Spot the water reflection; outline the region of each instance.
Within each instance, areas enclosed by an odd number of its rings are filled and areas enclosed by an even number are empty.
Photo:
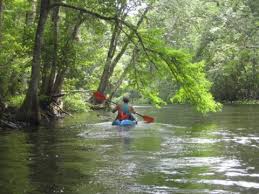
[[[185,106],[170,106],[163,109],[157,110],[150,107],[137,107],[141,112],[150,114],[156,117],[157,122],[149,125],[140,122],[135,128],[120,128],[111,126],[111,122],[101,122],[94,114],[84,114],[74,118],[69,118],[49,128],[45,127],[33,132],[1,132],[0,141],[0,193],[27,193],[31,194],[60,193],[76,194],[95,193],[216,193],[259,193],[259,168],[258,157],[259,153],[258,116],[258,106],[253,109],[249,106],[225,107],[223,112],[203,117]],[[90,122],[86,122],[86,118],[91,118]]]
[[[25,142],[27,138],[26,134],[19,132],[16,131],[2,134],[1,133],[0,150],[0,193],[19,193],[21,192],[28,193],[33,189],[29,181],[30,171],[29,165],[32,159],[28,156],[31,148],[32,147]]]

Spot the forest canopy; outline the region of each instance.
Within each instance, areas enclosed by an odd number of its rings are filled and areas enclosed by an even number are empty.
[[[105,0],[101,1],[89,0],[84,1],[74,0],[0,0],[0,107],[11,106],[19,108],[16,115],[19,120],[37,123],[41,120],[41,111],[58,102],[57,98],[61,97],[65,110],[78,111],[84,111],[89,104],[89,99],[93,91],[99,91],[108,95],[110,99],[115,99],[126,93],[138,103],[152,103],[158,106],[168,103],[190,103],[200,112],[215,112],[221,108],[220,102],[255,100],[259,98],[259,52],[259,2],[251,0],[196,0],[192,1],[184,0]],[[90,103],[96,103],[92,98]]]

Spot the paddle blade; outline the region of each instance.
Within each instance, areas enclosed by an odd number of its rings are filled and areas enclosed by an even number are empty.
[[[93,95],[96,100],[97,101],[101,102],[106,100],[106,96],[102,93],[98,91],[97,91],[93,93]]]
[[[153,123],[154,122],[154,118],[146,115],[144,115],[142,116],[144,121],[147,123]]]

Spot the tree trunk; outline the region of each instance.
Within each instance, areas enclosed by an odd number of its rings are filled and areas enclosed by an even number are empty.
[[[256,49],[254,47],[253,52],[254,50],[254,55],[252,61],[252,77],[253,87],[252,85],[253,91],[251,95],[252,98],[255,99],[259,96],[257,96],[258,89],[257,74],[258,76],[257,68],[255,67],[259,66],[257,64],[256,55],[257,57],[256,53]]]
[[[109,79],[110,69],[110,65],[114,56],[114,55],[116,51],[117,43],[120,33],[119,26],[118,22],[116,22],[113,30],[112,37],[110,43],[109,49],[106,60],[104,67],[103,74],[102,72],[101,80],[99,85],[98,90],[99,91],[103,93],[104,93],[107,86],[107,80]]]
[[[48,82],[48,86],[47,93],[49,95],[52,93],[54,85],[56,74],[57,63],[58,55],[58,31],[59,31],[58,27],[59,11],[59,7],[55,7],[53,10],[52,18],[53,26],[52,25],[53,31],[53,50],[52,63],[51,70]]]
[[[50,55],[49,56],[51,57],[48,57],[48,54],[44,59],[44,64],[42,72],[42,83],[40,93],[41,94],[48,96],[50,96],[51,95],[55,80],[56,74],[57,65],[58,51],[58,34],[59,28],[58,30],[59,11],[59,6],[52,8],[52,16],[51,14],[52,24],[51,29],[52,33],[51,42],[53,45],[53,49]]]
[[[42,76],[42,81],[40,90],[40,94],[43,95],[47,95],[48,86],[49,80],[48,82],[49,78],[49,73],[50,69],[49,60],[45,59],[43,59],[44,63],[43,61]]]
[[[133,51],[131,59],[129,63],[124,70],[120,77],[117,81],[114,87],[112,92],[111,93],[109,97],[109,98],[111,101],[117,91],[121,85],[123,81],[123,79],[124,81],[126,77],[131,66],[136,62],[137,52],[137,47],[135,47]]]
[[[33,25],[35,21],[36,15],[36,10],[37,4],[36,0],[27,0],[27,1],[30,6],[30,8],[27,12],[26,10],[26,15],[24,28],[23,39],[23,44],[28,44],[30,42],[32,34],[31,35],[32,31]]]
[[[51,93],[52,94],[58,94],[61,92],[65,77],[70,65],[71,61],[67,55],[68,52],[69,54],[72,47],[73,49],[73,45],[77,38],[79,31],[80,27],[85,20],[87,18],[83,17],[83,19],[81,14],[80,13],[78,21],[75,25],[72,32],[70,39],[69,37],[63,49],[63,67],[59,67],[58,73],[56,74],[55,79],[53,83],[53,87]]]
[[[107,87],[109,82],[109,80],[112,75],[117,64],[125,52],[131,40],[134,36],[135,32],[134,33],[133,29],[127,38],[124,42],[124,44],[121,49],[115,57],[114,58],[114,53],[112,57],[113,58],[109,57],[110,49],[114,49],[114,47],[116,51],[116,45],[112,45],[110,45],[110,47],[106,61],[103,73],[102,74],[100,82],[98,87],[98,91],[105,93]],[[137,24],[136,29],[137,30],[143,21],[148,9],[146,9],[142,16],[140,18]],[[118,24],[118,28],[119,26],[121,24]],[[111,44],[114,42],[112,41],[111,41]],[[116,28],[115,29],[116,31]],[[118,40],[118,37],[117,38]]]
[[[61,92],[62,87],[63,85],[66,72],[67,69],[66,68],[61,70],[60,70],[57,75],[56,78],[55,82],[53,86],[53,90],[52,94],[60,94]]]
[[[34,24],[35,22],[36,24],[39,19],[41,6],[41,0],[36,0],[36,12],[34,20]]]
[[[117,81],[114,87],[112,92],[111,93],[109,97],[109,98],[111,101],[117,91],[118,89],[121,85],[123,81],[123,79],[124,81],[126,77],[129,69],[130,63],[124,70],[123,72]]]
[[[3,6],[3,0],[0,0],[0,49],[1,47],[2,33],[3,29],[2,28],[3,23],[2,25],[3,21],[3,8],[4,4]]]
[[[35,0],[28,0],[29,4],[31,5],[31,9],[30,10],[26,12],[26,26],[30,26],[34,23],[36,16],[37,1]]]
[[[40,120],[40,111],[38,99],[38,88],[40,76],[40,64],[42,42],[45,25],[48,15],[48,9],[50,1],[51,0],[41,0],[40,16],[39,19],[36,33],[34,46],[32,64],[31,79],[29,83],[29,87],[27,91],[25,99],[22,105],[17,113],[17,119],[23,121],[28,122],[32,124],[39,124]]]

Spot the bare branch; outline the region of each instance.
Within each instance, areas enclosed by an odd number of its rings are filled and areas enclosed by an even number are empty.
[[[88,10],[84,8],[77,7],[75,6],[62,3],[54,3],[50,5],[49,9],[51,9],[57,6],[58,6],[64,7],[76,10],[81,12],[82,13],[88,14],[95,17],[106,21],[110,21],[119,22],[121,23],[130,29],[137,35],[137,29],[138,27],[142,22],[144,18],[145,17],[142,17],[139,21],[137,25],[137,26],[135,26],[129,23],[124,20],[119,18],[116,16],[111,16],[113,17],[108,16],[104,16],[98,13]],[[142,15],[145,16],[146,14],[150,8],[151,7],[147,7]]]
[[[57,6],[59,6],[72,9],[80,11],[83,13],[85,13],[100,19],[108,21],[116,20],[116,17],[112,17],[100,15],[99,13],[93,12],[89,10],[82,8],[71,5],[70,5],[63,3],[54,3],[50,5],[49,9],[51,9]]]

